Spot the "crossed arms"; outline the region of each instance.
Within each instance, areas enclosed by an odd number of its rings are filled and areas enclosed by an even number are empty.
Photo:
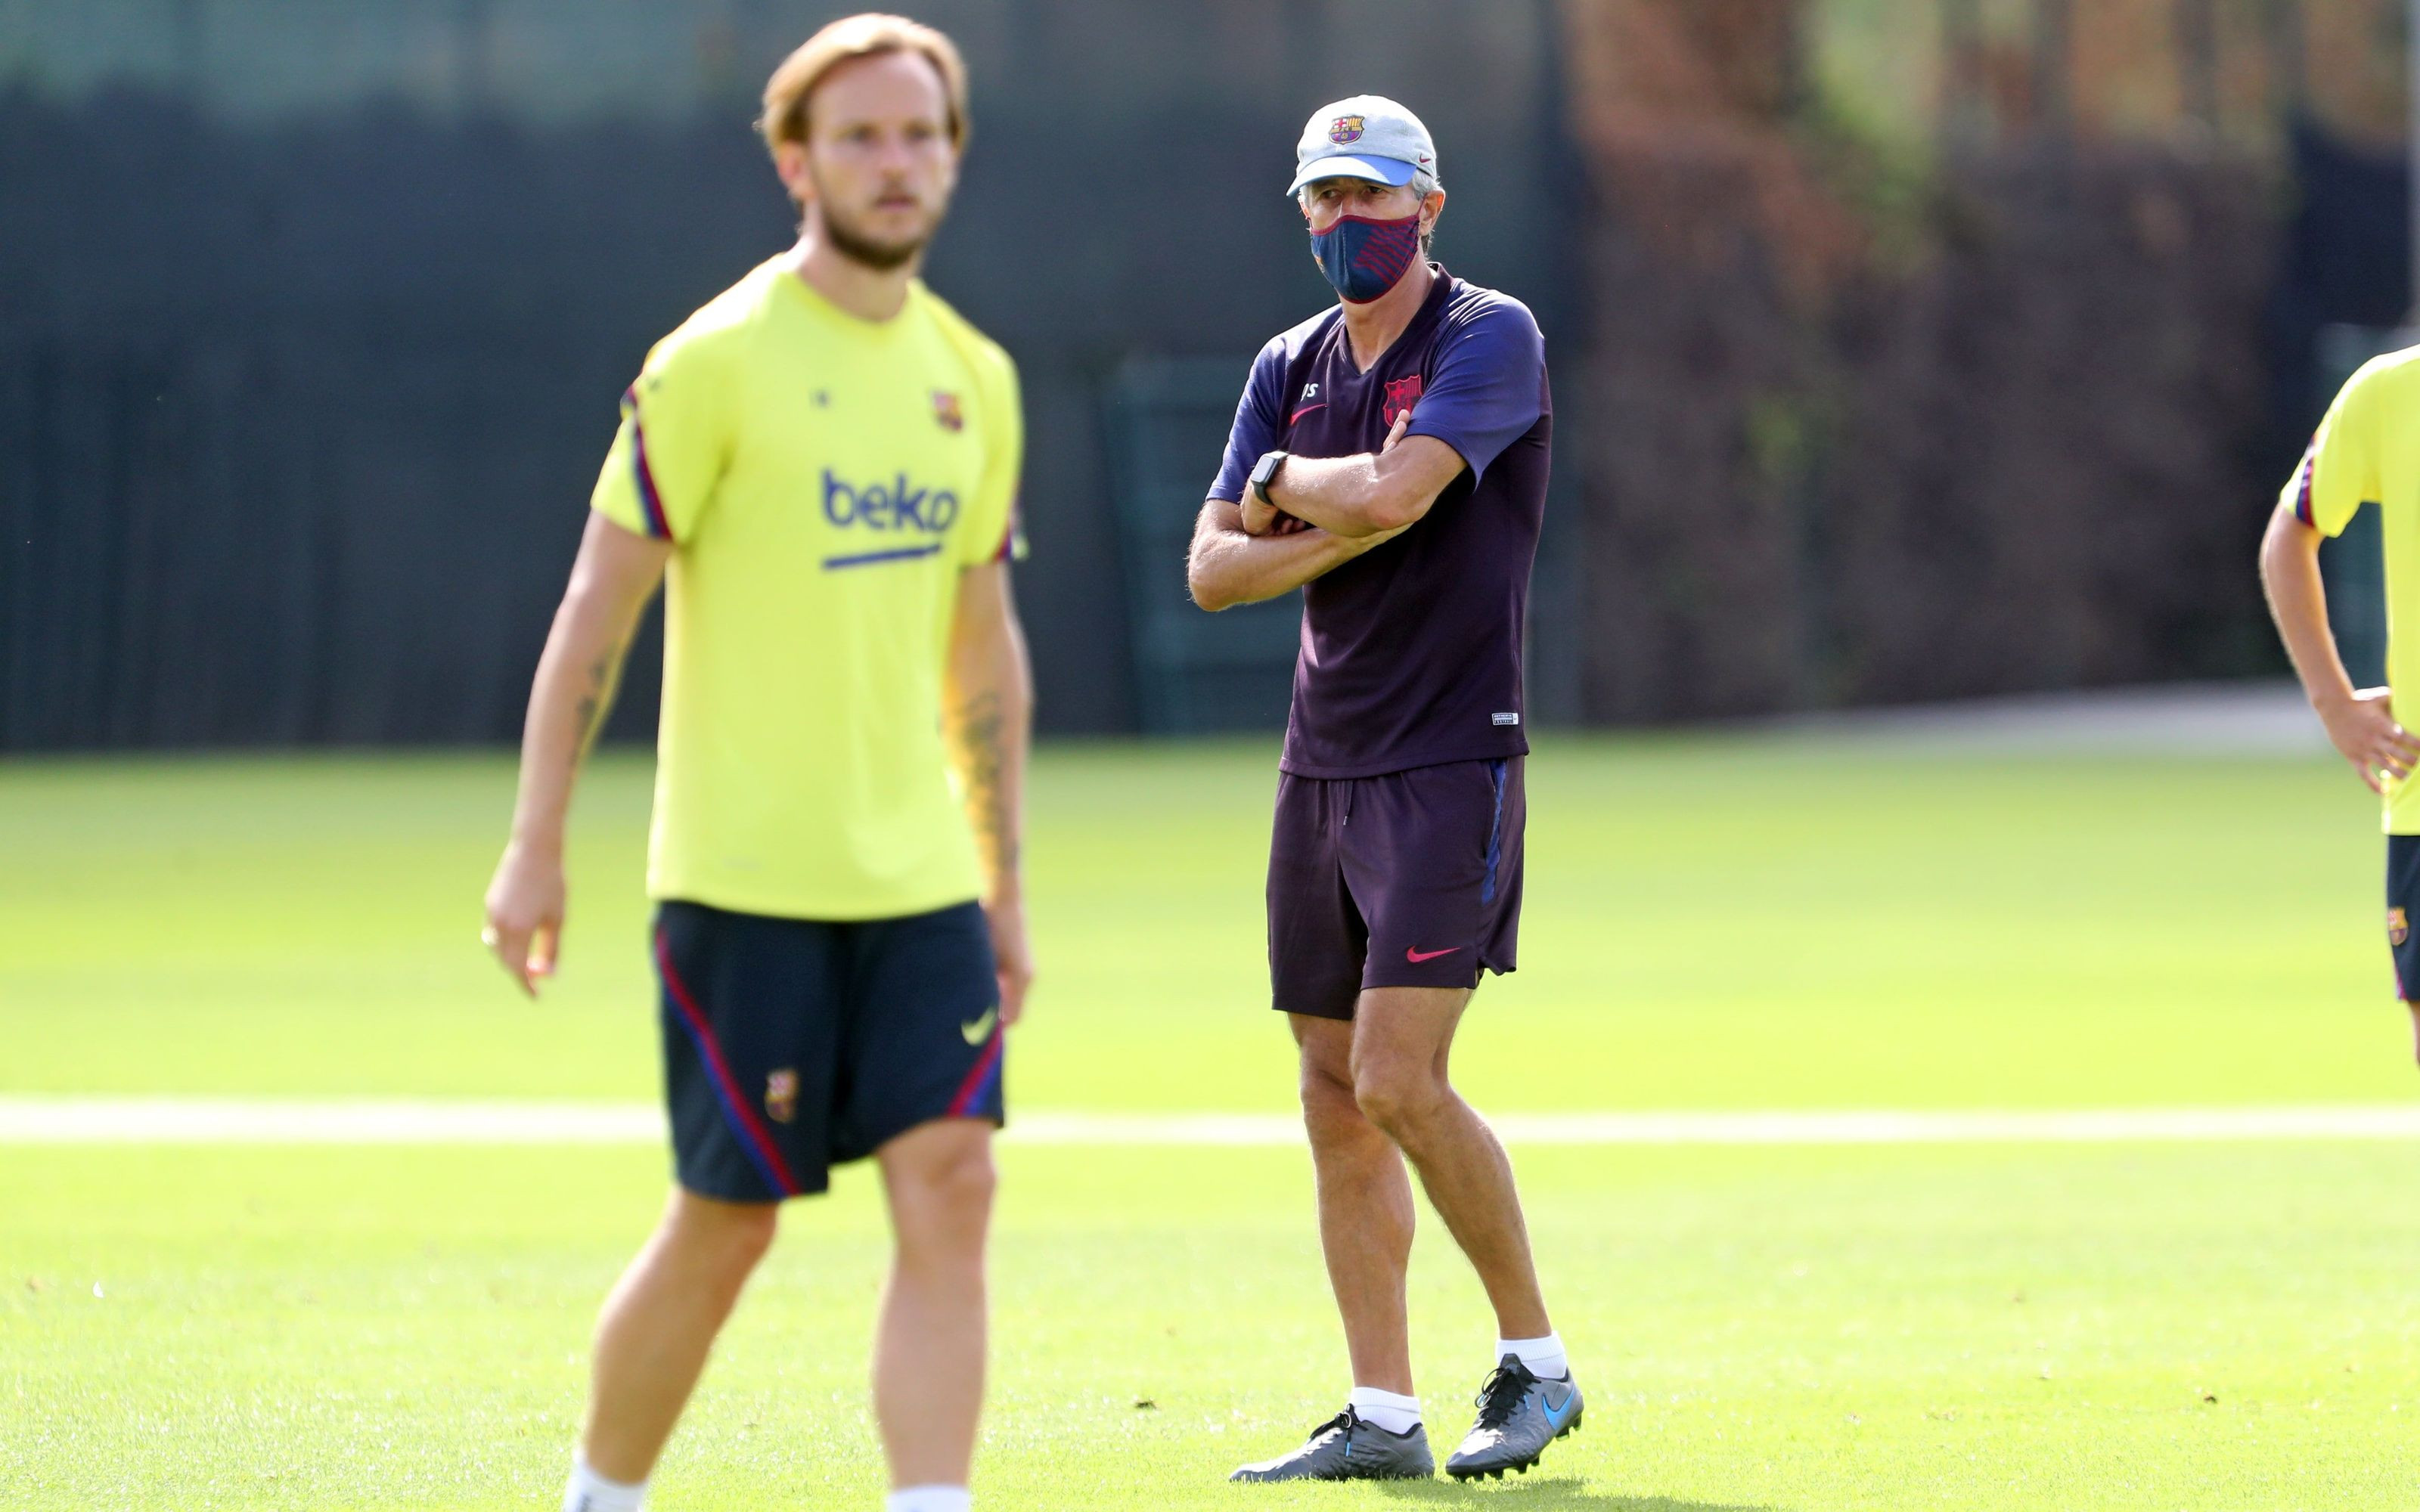
[[[1432,436],[1404,437],[1411,417],[1408,410],[1398,419],[1379,452],[1339,458],[1289,457],[1269,491],[1274,507],[1254,501],[1206,500],[1188,555],[1188,587],[1197,605],[1210,612],[1280,596],[1393,538],[1421,519],[1466,465],[1455,449]]]

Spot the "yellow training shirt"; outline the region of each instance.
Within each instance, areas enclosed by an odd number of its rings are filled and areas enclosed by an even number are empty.
[[[1023,435],[1015,369],[1007,355],[918,282],[898,316],[874,323],[842,313],[786,267],[765,263],[654,347],[623,405],[623,421],[592,498],[592,507],[626,530],[671,539],[662,702],[648,879],[649,895],[773,917],[842,920],[900,917],[955,905],[981,892],[974,841],[947,774],[939,725],[944,665],[962,568],[1016,555],[1013,512]]]
[[[2420,347],[2377,358],[2359,369],[2335,398],[2285,494],[2302,519],[2332,537],[2340,533],[2364,503],[2381,505],[2388,627],[2387,671],[2395,713],[2407,727],[2420,727]],[[2420,834],[2420,782],[2390,783],[2385,801],[2385,829],[2392,834]],[[2397,625],[2415,625],[2413,637],[2397,637]]]

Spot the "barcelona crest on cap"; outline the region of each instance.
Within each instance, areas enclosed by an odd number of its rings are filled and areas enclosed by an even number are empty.
[[[1365,118],[1361,114],[1338,116],[1331,124],[1327,134],[1330,142],[1340,145],[1349,145],[1359,140],[1363,132]]]

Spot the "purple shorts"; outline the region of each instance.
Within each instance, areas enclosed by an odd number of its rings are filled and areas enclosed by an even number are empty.
[[[1523,873],[1523,760],[1517,757],[1434,765],[1363,779],[1324,779],[1280,775],[1267,885],[1268,941],[1274,1008],[1281,1011],[1350,1021],[1362,990],[1388,987],[1475,988],[1482,968],[1500,974],[1514,970]]]

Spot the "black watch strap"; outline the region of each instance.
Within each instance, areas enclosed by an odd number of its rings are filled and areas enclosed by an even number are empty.
[[[1260,503],[1275,507],[1266,491],[1268,484],[1274,481],[1289,454],[1281,450],[1273,450],[1263,455],[1255,466],[1249,479],[1250,491]]]

